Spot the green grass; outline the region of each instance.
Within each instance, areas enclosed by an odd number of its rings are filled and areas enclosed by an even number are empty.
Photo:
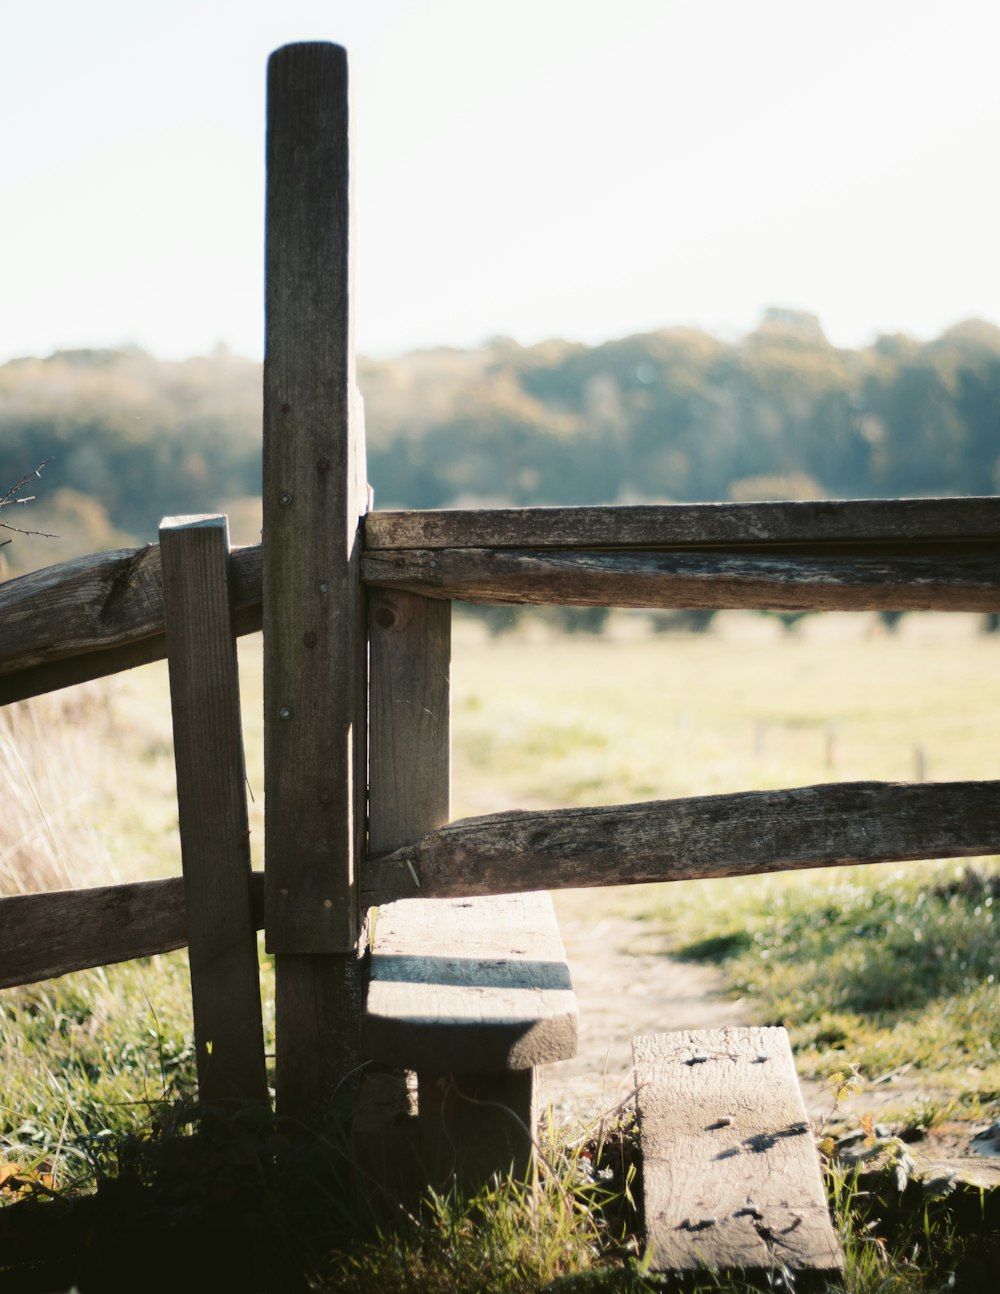
[[[453,663],[455,817],[505,808],[605,803],[856,778],[910,779],[920,755],[931,778],[995,777],[1000,641],[971,634],[965,617],[912,618],[897,639],[858,631],[863,619],[817,618],[788,638],[768,622],[722,616],[718,633],[706,636],[634,636],[632,621],[619,616],[615,635],[601,639],[531,635],[493,641],[459,621]],[[253,1224],[234,1222],[234,1253],[263,1237],[275,1252],[309,1249],[304,1288],[444,1290],[651,1289],[622,1196],[626,1178],[588,1175],[580,1130],[554,1132],[549,1171],[532,1183],[499,1183],[474,1202],[433,1198],[420,1216],[384,1222],[345,1209],[342,1187],[350,1157],[327,1139],[306,1147],[272,1124],[187,1135],[194,1079],[187,957],[179,953],[0,993],[0,1165],[20,1164],[21,1190],[0,1189],[0,1201],[15,1202],[34,1191],[108,1198],[109,1182],[156,1190],[155,1217],[231,1187]],[[995,952],[1000,885],[996,864],[947,861],[606,891],[603,903],[640,915],[661,935],[663,952],[715,962],[760,1017],[789,1026],[801,1073],[822,1078],[857,1067],[871,1079],[903,1066],[930,1086],[915,1123],[953,1114],[994,1116],[1000,1092]],[[154,666],[9,712],[0,728],[0,888],[3,893],[174,874],[180,870],[165,668]],[[944,1291],[949,1275],[982,1261],[952,1201],[902,1211],[892,1194],[836,1171],[830,1183],[849,1258],[848,1294]],[[241,645],[253,850],[261,866],[263,794],[259,642]],[[261,958],[266,1034],[273,1037],[273,979],[268,959]],[[177,1142],[200,1146],[166,1170]]]

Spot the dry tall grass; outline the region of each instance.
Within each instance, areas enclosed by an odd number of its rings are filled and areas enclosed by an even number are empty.
[[[106,691],[100,685],[89,685],[55,696],[0,708],[0,896],[79,887],[115,880],[108,848],[99,828],[100,812],[96,801],[105,783],[94,774],[104,758],[103,742],[94,738],[106,734],[109,720]]]

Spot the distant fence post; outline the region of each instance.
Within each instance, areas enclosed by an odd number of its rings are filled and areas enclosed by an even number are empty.
[[[251,873],[239,688],[229,582],[229,536],[225,516],[164,518],[160,533],[164,601],[197,1062],[201,1100],[212,1103],[268,1099],[264,1058],[256,938],[251,906]]]
[[[363,429],[355,388],[352,332],[348,80],[346,52],[335,45],[314,43],[283,47],[270,57],[268,71],[266,262],[266,341],[264,375],[264,530],[263,563],[267,945],[276,955],[277,1100],[279,1112],[308,1119],[321,1112],[340,1082],[358,1064],[364,985],[360,958],[356,871],[365,824],[366,750],[366,673],[358,523],[367,501]]]

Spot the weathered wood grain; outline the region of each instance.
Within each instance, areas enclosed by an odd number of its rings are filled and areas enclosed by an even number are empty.
[[[532,548],[672,547],[723,544],[926,539],[979,540],[1000,537],[1000,497],[920,499],[676,504],[653,506],[561,507],[371,512],[365,522],[366,549],[482,548],[495,547]]]
[[[166,518],[159,527],[182,860],[185,883],[193,1013],[200,1096],[205,1103],[268,1102],[256,938],[251,918],[249,883],[251,868],[238,669],[229,598],[229,543],[225,516]]]
[[[418,1070],[464,1074],[523,1070],[576,1054],[577,1006],[550,897],[546,892],[425,902],[405,901],[381,907],[375,927],[365,1028],[366,1049],[374,1059]]]
[[[1000,850],[1000,781],[909,784],[871,782],[835,783],[783,790],[748,792],[604,807],[503,813],[456,821],[417,842],[366,864],[365,899],[375,904],[400,898],[515,893],[529,890],[694,879],[860,863],[989,854]]]
[[[448,822],[450,815],[450,604],[403,592],[375,591],[369,595],[370,687],[369,722],[370,726],[369,853],[382,854],[414,841]]]
[[[0,704],[5,704],[161,659],[166,655],[159,546],[151,545],[81,558],[0,583]],[[245,634],[261,629],[261,546],[257,545],[232,550],[230,562],[234,633]]]
[[[272,952],[311,953],[346,952],[354,947],[359,929],[353,890],[356,845],[363,822],[363,785],[359,787],[359,679],[364,679],[363,596],[359,580],[359,519],[365,510],[363,430],[352,418],[354,370],[351,324],[347,56],[338,46],[317,43],[286,46],[272,55],[268,65],[266,288],[267,314],[264,377],[264,601],[266,850],[268,885],[267,945]]]
[[[183,878],[179,878],[0,898],[0,988],[34,983],[76,971],[159,954],[183,947],[187,942],[187,920]],[[264,924],[264,876],[261,872],[251,874],[251,901],[253,928],[260,930]]]
[[[496,1173],[526,1173],[533,1151],[537,1087],[534,1054],[575,1043],[575,1003],[568,989],[568,974],[548,895],[516,900],[436,901],[388,906],[378,913],[366,1016],[365,1050],[376,1059],[418,1071],[417,1147],[423,1182],[442,1190],[457,1181],[464,1190],[475,1190]],[[450,605],[407,593],[375,591],[369,595],[370,729],[369,851],[383,852],[414,841],[448,821],[450,809]],[[537,1019],[543,1005],[536,987],[542,982],[565,983],[563,1016]],[[524,959],[529,947],[542,959],[526,966]]]
[[[994,611],[1000,609],[1000,544],[954,544],[910,550],[791,551],[730,549],[628,552],[509,549],[432,549],[368,553],[362,563],[363,579],[372,586],[421,592],[428,596],[498,604],[560,604],[646,608],[746,608],[780,610],[913,610]]]
[[[794,1271],[838,1271],[844,1266],[841,1251],[832,1227],[818,1159],[784,1028],[734,1028],[643,1036],[633,1039],[642,1171],[644,1224],[654,1271],[731,1270],[769,1272],[784,1266]]]
[[[311,43],[285,46],[269,59],[266,204],[264,414],[264,559],[263,580],[267,923],[267,944],[276,959],[277,1102],[280,1112],[311,1121],[359,1060],[364,985],[355,871],[365,828],[366,758],[366,672],[359,520],[367,506],[363,426],[355,383],[352,331],[348,55],[335,45]]]

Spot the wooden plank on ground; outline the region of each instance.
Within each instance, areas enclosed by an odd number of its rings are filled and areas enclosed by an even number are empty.
[[[311,1120],[359,1062],[363,987],[356,868],[364,835],[367,745],[364,599],[360,581],[360,518],[367,508],[363,424],[355,383],[352,326],[348,71],[346,51],[334,45],[307,42],[276,50],[268,62],[264,404],[264,656],[267,942],[276,959],[277,1099],[281,1112]]]
[[[0,619],[5,627],[0,646],[0,705],[104,676],[166,657],[159,546],[150,545],[81,558],[0,583]],[[257,545],[232,550],[230,562],[234,633],[245,634],[261,629],[261,547]]]
[[[541,507],[464,510],[374,511],[365,520],[366,550],[416,548],[541,548],[660,547],[744,543],[896,541],[946,539],[963,540],[996,539],[1000,534],[1000,497],[922,499],[675,504],[655,506]]]
[[[820,550],[725,549],[630,552],[467,548],[367,552],[362,564],[363,579],[371,585],[422,592],[428,596],[498,604],[560,604],[641,608],[727,609],[747,608],[786,611],[901,610],[1000,611],[1000,544],[941,543],[936,546],[923,545]]]
[[[644,1222],[654,1271],[728,1270],[771,1271],[837,1271],[843,1267],[842,1254],[831,1223],[815,1147],[784,1028],[733,1028],[642,1036],[633,1040],[641,1155]]]
[[[473,1073],[523,1070],[576,1054],[577,1009],[551,899],[547,893],[428,902],[404,901],[381,908],[376,921],[366,1020],[366,1047],[373,1059],[436,1072]]]
[[[187,942],[187,922],[183,878],[175,878],[72,890],[0,897],[0,988],[34,983],[84,969],[165,953],[183,947]],[[264,894],[263,873],[251,873],[251,900],[255,930],[263,928]]]
[[[402,898],[514,893],[531,890],[719,877],[837,865],[991,854],[1000,851],[1000,781],[911,784],[851,781],[775,791],[756,791],[604,807],[501,813],[455,821],[414,844],[367,863],[364,896],[370,904]]]
[[[268,1100],[261,1013],[256,937],[251,914],[249,833],[238,670],[228,586],[229,542],[225,516],[166,518],[159,527],[182,860],[184,874],[196,1052],[201,1100],[211,1103]]]

